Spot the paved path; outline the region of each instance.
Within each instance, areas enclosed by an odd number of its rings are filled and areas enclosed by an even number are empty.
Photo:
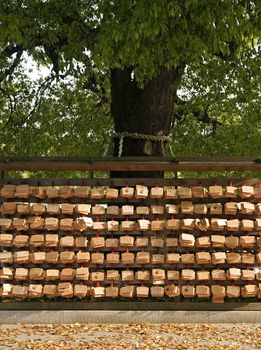
[[[0,350],[21,350],[25,349],[38,350],[54,350],[58,349],[69,350],[104,350],[169,350],[176,349],[205,350],[203,349],[214,350],[224,349],[235,350],[254,350],[261,349],[261,324],[161,324],[155,324],[151,325],[147,324],[113,325],[104,324],[100,325],[95,324],[47,325],[0,325]]]
[[[47,310],[0,310],[0,323],[7,324],[15,324],[19,323],[28,324],[45,324],[49,323],[56,324],[72,324],[76,323],[85,324],[121,324],[140,323],[161,324],[166,323],[170,324],[185,323],[192,323],[196,324],[201,323],[250,323],[254,324],[261,323],[261,311],[196,311],[192,310],[176,311],[156,311],[150,310],[146,311],[128,310],[56,310],[56,311],[45,309]]]

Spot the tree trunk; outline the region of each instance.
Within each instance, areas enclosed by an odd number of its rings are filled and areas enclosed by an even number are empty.
[[[132,68],[126,68],[121,70],[117,69],[112,70],[111,75],[111,111],[115,127],[115,132],[124,132],[137,133],[149,135],[169,135],[173,120],[174,108],[177,88],[175,87],[180,79],[182,69],[170,70],[162,69],[156,77],[147,83],[143,89],[139,88],[137,83],[134,77]],[[134,139],[125,136],[121,156],[148,156],[148,154],[144,148],[146,141]],[[110,177],[164,177],[164,172],[112,172]],[[150,145],[151,151],[149,155],[150,156],[163,156],[162,150],[162,146],[160,142],[152,142]],[[119,139],[114,139],[114,156],[118,156],[119,150]]]

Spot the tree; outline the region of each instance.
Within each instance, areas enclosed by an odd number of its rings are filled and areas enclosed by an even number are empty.
[[[252,60],[259,54],[261,19],[261,4],[259,0],[248,1],[232,0],[219,1],[195,0],[138,0],[91,0],[87,1],[53,0],[3,0],[0,5],[1,21],[1,81],[7,80],[17,68],[25,52],[32,55],[34,59],[43,64],[52,63],[52,79],[61,80],[71,75],[76,76],[81,75],[85,81],[83,85],[88,88],[105,87],[108,81],[99,81],[100,77],[109,75],[111,112],[116,132],[135,132],[152,135],[169,135],[181,114],[186,115],[176,93],[187,71],[191,67],[200,72],[200,67],[214,57],[229,64],[252,51]],[[124,141],[122,156],[137,155],[162,155],[162,148],[158,142],[154,142],[148,149],[143,140],[136,140],[127,137]],[[204,120],[204,116],[209,118],[208,106],[193,114]],[[118,154],[119,140],[115,139],[114,155]]]

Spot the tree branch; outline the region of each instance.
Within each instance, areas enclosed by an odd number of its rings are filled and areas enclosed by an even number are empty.
[[[24,50],[23,49],[20,45],[19,47],[16,47],[16,56],[13,61],[9,68],[5,69],[0,75],[0,83],[4,80],[9,76],[11,76],[16,68],[19,64],[21,60],[22,55]]]
[[[6,46],[2,52],[1,51],[1,56],[3,57],[7,57],[9,58],[15,53],[19,52],[22,48],[22,46],[20,45],[15,45],[11,44],[11,45]]]
[[[0,86],[0,92],[1,90],[3,94],[6,95],[9,102],[9,116],[6,122],[0,130],[0,132],[3,132],[11,122],[13,118],[14,111],[13,102],[16,107],[16,103],[12,101],[11,95],[5,93],[7,92]]]

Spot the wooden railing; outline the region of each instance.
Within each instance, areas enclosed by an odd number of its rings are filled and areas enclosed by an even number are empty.
[[[124,157],[120,158],[114,157],[107,158],[73,157],[61,157],[57,158],[35,157],[28,158],[12,157],[7,158],[0,158],[0,171],[9,171],[13,170],[28,171],[46,171],[50,170],[67,171],[148,171],[198,171],[202,172],[209,171],[261,171],[261,157],[206,157],[202,158],[182,157],[178,158],[162,157]]]

